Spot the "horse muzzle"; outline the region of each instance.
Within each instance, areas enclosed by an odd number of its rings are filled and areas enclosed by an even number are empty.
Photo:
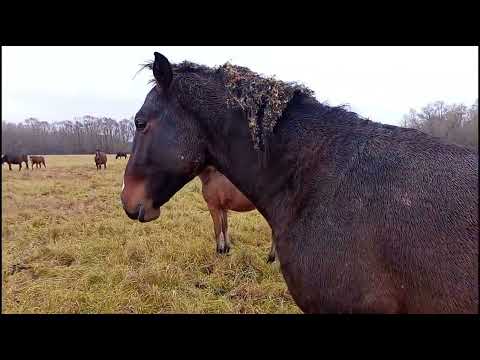
[[[157,219],[160,215],[160,206],[154,206],[153,201],[146,195],[145,188],[145,179],[136,177],[130,176],[124,178],[124,182],[122,186],[122,191],[120,196],[123,208],[129,218],[133,220],[138,220],[141,222],[148,222]]]
[[[124,206],[124,210],[128,217],[133,220],[137,220],[140,222],[147,222],[152,221],[156,219],[160,216],[161,210],[160,208],[154,208],[150,206],[145,206],[141,204],[137,206],[136,210],[132,212],[130,211]]]

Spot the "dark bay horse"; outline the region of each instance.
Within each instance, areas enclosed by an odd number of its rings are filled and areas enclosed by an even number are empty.
[[[215,238],[217,246],[216,248],[218,253],[228,253],[231,246],[228,229],[228,211],[245,212],[255,210],[255,206],[222,174],[212,166],[208,166],[198,175],[202,183],[202,194],[208,206],[214,225]],[[272,263],[275,259],[275,249],[273,241],[267,261]]]
[[[45,168],[46,168],[45,160],[43,156],[35,156],[31,155],[30,158],[30,159],[32,166],[32,171],[34,167],[35,164],[37,168],[40,167],[41,169],[42,163]]]
[[[2,156],[2,166],[5,162],[9,165],[9,170],[12,170],[11,165],[12,164],[18,164],[19,166],[19,171],[21,170],[23,161],[26,165],[26,168],[29,169],[28,162],[28,155],[24,154],[18,154],[16,155],[8,153]]]
[[[116,156],[116,160],[117,159],[121,157],[125,157],[123,158],[127,159],[127,153],[125,152],[117,152]]]
[[[162,54],[155,53],[155,61],[145,66],[152,69],[155,83],[135,117],[136,130],[132,152],[126,167],[121,198],[125,212],[131,218],[145,223],[160,217],[160,207],[207,166],[212,165],[227,177],[256,207],[272,227],[277,257],[287,286],[297,305],[306,313],[478,313],[478,258],[479,252],[478,219],[478,154],[465,148],[449,144],[415,130],[372,122],[340,107],[333,107],[320,103],[309,90],[302,86],[260,76],[246,68],[228,64],[215,68],[184,62],[172,66]]]
[[[104,165],[104,169],[106,169],[107,159],[107,155],[103,152],[98,149],[97,149],[95,154],[95,158],[94,159],[96,164],[97,170],[99,170],[101,169],[101,165]]]

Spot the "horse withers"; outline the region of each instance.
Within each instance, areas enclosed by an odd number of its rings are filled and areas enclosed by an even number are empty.
[[[28,155],[24,154],[18,154],[16,155],[8,153],[6,154],[1,157],[2,165],[6,162],[9,166],[9,170],[13,170],[12,169],[11,165],[14,164],[19,165],[19,171],[21,170],[23,161],[26,165],[26,168],[29,169],[28,162]]]
[[[96,149],[95,157],[94,158],[97,169],[98,170],[100,170],[102,165],[104,165],[104,169],[106,169],[107,159],[107,155],[103,152],[98,149]]]
[[[43,156],[37,156],[31,155],[30,158],[32,169],[33,171],[34,165],[38,168],[39,166],[41,169],[42,163],[45,168],[46,168],[45,160]]]
[[[228,210],[239,212],[248,212],[256,209],[252,202],[221,173],[212,166],[208,166],[198,175],[202,183],[202,194],[210,212],[214,225],[215,238],[217,246],[216,248],[218,253],[228,253],[231,246],[228,230]],[[275,261],[275,248],[272,235],[272,243],[267,262],[271,262]]]
[[[210,164],[219,170],[253,203],[272,228],[277,258],[289,291],[298,306],[306,313],[479,313],[478,154],[468,149],[447,143],[418,131],[369,121],[346,109],[320,103],[308,89],[300,85],[260,76],[247,68],[228,64],[215,68],[186,62],[173,65],[162,54],[154,53],[155,60],[146,66],[152,70],[155,83],[135,117],[135,132],[132,151],[125,170],[121,200],[127,216],[141,222],[152,221],[160,216],[162,206]]]
[[[127,159],[127,153],[125,152],[117,152],[116,157],[116,159],[123,157],[126,159]]]

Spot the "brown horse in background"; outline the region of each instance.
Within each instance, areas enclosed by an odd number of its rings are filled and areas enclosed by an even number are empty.
[[[117,152],[116,159],[120,158],[121,157],[125,157],[126,160],[127,158],[127,153],[125,152]]]
[[[9,170],[12,170],[11,165],[12,164],[18,164],[19,166],[19,171],[21,170],[22,166],[22,162],[25,162],[27,169],[29,169],[28,162],[28,155],[24,154],[14,155],[10,154],[6,154],[1,157],[2,165],[6,162],[9,166]]]
[[[30,160],[32,164],[32,171],[34,167],[35,164],[37,168],[39,167],[41,168],[43,163],[43,166],[46,168],[45,160],[43,156],[35,156],[31,155],[30,158]]]
[[[97,170],[101,169],[101,165],[104,165],[104,169],[106,169],[107,157],[107,155],[103,152],[98,149],[96,149],[95,157],[95,161],[97,169]]]
[[[244,195],[226,177],[212,166],[207,166],[199,175],[202,185],[202,193],[210,212],[214,225],[214,230],[218,253],[228,253],[231,245],[228,232],[228,210],[240,212],[247,212],[257,209]],[[267,262],[274,262],[276,253],[272,235],[272,246],[268,257]]]

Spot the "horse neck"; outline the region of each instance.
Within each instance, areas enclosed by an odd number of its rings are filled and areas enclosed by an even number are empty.
[[[295,154],[290,151],[291,145],[285,136],[285,131],[279,130],[269,146],[268,157],[264,159],[265,153],[254,149],[249,128],[246,119],[237,119],[233,116],[223,120],[221,125],[212,130],[210,138],[212,142],[208,146],[208,161],[212,164],[234,184],[256,207],[273,229],[282,227],[281,223],[289,213],[296,208],[295,197],[285,190],[292,186],[286,183],[293,180],[295,167],[290,165],[296,161]],[[298,187],[294,187],[297,192]],[[218,136],[219,132],[223,135]]]

